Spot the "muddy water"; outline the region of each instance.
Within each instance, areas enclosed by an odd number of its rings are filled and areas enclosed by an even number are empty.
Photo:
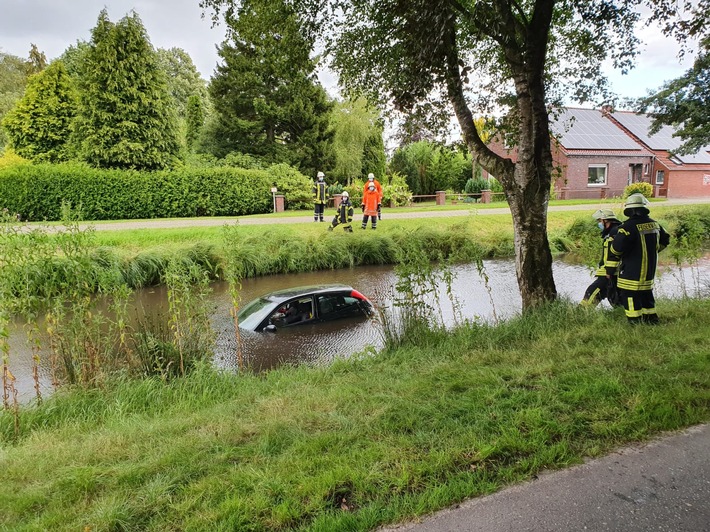
[[[345,320],[280,330],[276,333],[242,333],[242,350],[246,364],[257,372],[284,364],[327,363],[337,357],[346,357],[371,347],[376,350],[382,346],[380,327],[375,321],[362,318]],[[520,311],[521,301],[517,286],[514,263],[510,260],[492,260],[484,262],[488,279],[487,286],[473,264],[456,265],[452,290],[461,313],[455,312],[444,285],[440,286],[438,303],[431,301],[447,325],[453,325],[459,315],[467,319],[491,321],[512,317]],[[371,266],[352,269],[262,277],[243,281],[241,295],[243,304],[265,293],[288,287],[328,283],[343,283],[351,285],[367,296],[378,306],[393,309],[394,287],[397,279],[391,266]],[[708,296],[710,292],[710,257],[705,257],[696,268],[666,268],[658,279],[655,292],[657,298],[671,298],[683,296]],[[236,343],[234,325],[229,313],[231,303],[225,283],[214,283],[211,301],[214,306],[212,325],[217,335],[216,362],[219,366],[232,367],[236,366]],[[31,355],[20,324],[16,324],[10,336],[11,355],[10,368],[16,377],[20,400],[25,402],[34,396],[31,374]],[[593,277],[587,267],[556,260],[553,269],[555,281],[560,296],[579,302]],[[166,296],[164,288],[137,291],[133,306],[165,314]],[[42,394],[52,393],[45,370],[42,375]]]

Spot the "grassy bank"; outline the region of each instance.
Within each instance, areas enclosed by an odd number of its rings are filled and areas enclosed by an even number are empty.
[[[20,438],[15,440],[12,415],[0,416],[0,530],[368,530],[382,524],[409,519],[528,478],[544,469],[564,467],[618,446],[710,419],[710,300],[660,301],[661,326],[630,328],[620,311],[590,310],[561,303],[497,326],[472,325],[451,333],[431,332],[414,345],[321,368],[284,368],[261,376],[217,374],[206,368],[166,384],[160,380],[118,381],[96,390],[61,391],[40,406],[20,412]]]
[[[290,225],[237,225],[240,253],[245,263],[244,274],[250,276],[344,268],[360,265],[395,263],[397,250],[403,241],[417,240],[425,243],[433,258],[441,257],[470,262],[479,258],[508,257],[514,255],[514,238],[510,214],[480,215],[474,209],[468,217],[403,219],[383,220],[376,232],[356,230],[354,234],[345,234],[336,229],[335,233],[326,233],[325,224],[297,223]],[[201,264],[216,276],[221,275],[226,252],[223,227],[186,227],[171,229],[144,229],[99,231],[92,236],[101,258],[97,263],[109,265],[133,287],[160,282],[160,275],[170,257],[178,255]],[[553,253],[576,251],[590,263],[598,260],[598,234],[594,222],[586,211],[549,212],[548,219],[548,234]],[[677,207],[654,207],[654,216],[673,232],[678,229],[687,232],[687,221],[690,217],[699,228],[699,238],[707,241],[710,237],[710,205]],[[677,237],[670,246],[678,246]]]

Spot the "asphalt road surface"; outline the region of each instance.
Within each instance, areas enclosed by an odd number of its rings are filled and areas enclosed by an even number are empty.
[[[564,470],[545,474],[532,481],[503,490],[492,495],[473,499],[413,523],[382,529],[381,532],[572,532],[580,531],[597,532],[710,532],[710,425],[701,425],[651,442],[645,445],[625,448],[610,455]]]

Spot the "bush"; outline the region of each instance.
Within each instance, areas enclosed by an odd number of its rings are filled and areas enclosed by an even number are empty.
[[[270,166],[267,171],[273,177],[273,181],[277,188],[279,193],[284,195],[286,209],[311,209],[313,205],[313,198],[312,191],[313,181],[308,177],[302,174],[294,168],[283,163]]]
[[[653,194],[653,187],[650,183],[644,182],[637,182],[629,185],[625,187],[622,198],[624,199],[635,193],[640,193],[644,195],[648,199],[652,198]]]
[[[467,194],[480,194],[482,190],[488,189],[488,183],[485,179],[481,178],[470,178],[466,183],[463,191]]]
[[[273,176],[264,170],[249,170],[225,167],[183,168],[153,172],[145,171],[96,169],[86,165],[66,163],[22,165],[0,169],[0,207],[19,214],[27,221],[60,220],[62,203],[81,208],[82,218],[86,220],[109,220],[209,216],[230,216],[270,212],[272,205],[271,189]]]
[[[383,186],[383,204],[389,206],[405,206],[411,203],[412,199],[412,194],[407,184],[405,177],[395,173],[391,177],[389,184]]]

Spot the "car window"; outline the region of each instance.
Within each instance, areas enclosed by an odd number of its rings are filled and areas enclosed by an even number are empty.
[[[314,318],[312,298],[309,296],[286,302],[278,307],[276,311],[269,317],[269,322],[277,327],[289,326],[309,321]]]
[[[363,313],[359,300],[349,295],[341,294],[326,294],[318,296],[318,305],[319,317],[324,320],[334,319],[349,316],[358,315]]]

